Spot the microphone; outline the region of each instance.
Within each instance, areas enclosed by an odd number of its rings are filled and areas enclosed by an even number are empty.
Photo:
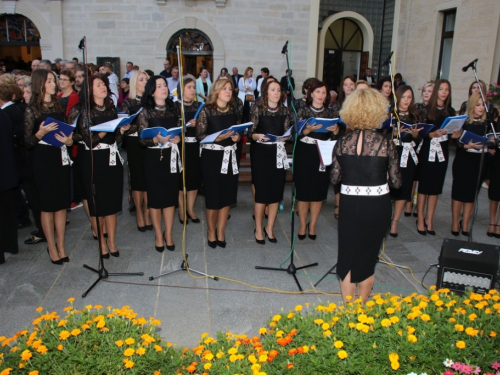
[[[462,68],[462,71],[465,72],[471,67],[474,69],[475,69],[475,64],[477,63],[478,59],[477,57],[476,59],[471,62],[466,66]]]
[[[383,66],[385,66],[389,65],[389,63],[392,57],[393,53],[393,51],[391,51],[391,52],[387,59],[384,61]]]
[[[84,36],[79,43],[78,48],[81,50],[85,48],[85,36]]]
[[[287,49],[288,44],[288,39],[282,49],[281,54],[285,54],[289,51]]]

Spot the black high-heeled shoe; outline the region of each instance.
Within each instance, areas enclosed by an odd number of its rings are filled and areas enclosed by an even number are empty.
[[[277,243],[277,241],[276,237],[272,238],[268,235],[266,228],[264,226],[263,230],[265,237],[267,237],[269,241],[269,242],[273,243]]]
[[[433,230],[431,230],[427,229],[427,225],[424,219],[424,223],[427,233],[430,235],[436,235],[436,232]]]
[[[470,232],[468,231],[464,231],[463,229],[462,220],[460,220],[460,228],[462,235],[467,236],[471,235],[470,234]]]
[[[165,242],[166,249],[170,251],[174,251],[175,249],[175,244],[171,245],[169,245],[168,246],[167,241],[165,237],[165,230],[163,233],[163,238]]]
[[[410,212],[406,212],[405,210],[404,215],[405,217],[409,217],[413,214]]]
[[[226,242],[225,240],[221,241],[217,240],[216,242],[218,247],[225,248],[226,246]]]
[[[389,232],[389,235],[394,238],[397,238],[398,236],[398,232],[395,233]],[[396,222],[397,224],[397,221],[395,220],[391,220],[391,224],[392,222]],[[405,214],[406,216],[406,211]]]
[[[62,265],[64,262],[62,258],[61,260],[61,258],[55,261],[54,262],[50,256],[50,253],[48,248],[47,247],[47,252],[49,255],[49,257],[52,263],[58,265]]]
[[[179,217],[179,222],[183,225],[184,225],[184,221]],[[185,217],[186,225],[190,224],[189,223],[188,219],[186,219]]]
[[[164,251],[164,246],[162,243],[162,246],[156,246],[156,235],[155,237],[155,250],[161,253],[162,252]],[[162,242],[163,244],[163,241]]]
[[[137,226],[138,231],[143,232],[147,231],[146,230],[146,227],[145,226],[141,227],[138,225]]]
[[[155,229],[154,228],[152,224],[148,225],[145,225],[145,227],[146,229],[151,231],[151,230]]]
[[[459,236],[461,229],[461,222],[460,220],[459,229],[460,230],[456,231],[451,230],[451,234],[454,236]]]
[[[198,218],[195,218],[191,217],[188,213],[187,215],[188,219],[189,219],[194,223],[199,223],[202,221]]]
[[[426,229],[422,231],[418,229],[418,220],[416,220],[416,222],[417,230],[418,234],[425,236],[427,233]]]
[[[308,232],[308,237],[312,240],[316,240],[316,236],[317,237],[315,233],[314,235],[309,233],[309,224],[311,223],[308,223],[306,228],[307,234]]]
[[[101,258],[105,259],[109,259],[110,257],[109,251],[108,253],[104,254],[101,253]]]
[[[109,250],[109,254],[114,257],[119,257],[120,255],[119,251],[118,250],[114,252],[113,252]]]
[[[263,245],[265,244],[265,236],[264,239],[260,240],[256,238],[256,231],[254,228],[254,235],[255,239],[258,244]]]
[[[487,233],[486,233],[488,237],[493,237],[495,236],[495,228],[494,231],[492,232],[487,231]],[[490,223],[489,226],[494,226],[492,227],[496,228],[497,225]]]

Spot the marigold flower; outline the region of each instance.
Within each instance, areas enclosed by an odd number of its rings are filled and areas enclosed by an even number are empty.
[[[80,329],[74,329],[71,331],[71,335],[73,336],[77,336],[80,335],[81,331]]]
[[[296,315],[292,312],[290,312],[287,316],[288,319],[291,319]]]
[[[71,335],[68,331],[64,330],[59,333],[59,339],[63,341],[64,341],[71,336]]]
[[[464,349],[466,347],[466,343],[463,341],[457,341],[456,343],[456,347],[460,349]]]
[[[291,369],[295,366],[294,365],[293,363],[288,363],[286,367],[288,368],[286,369]]]
[[[71,302],[75,301],[75,298],[71,297],[66,300],[71,303]]]
[[[32,357],[32,353],[27,349],[25,350],[21,353],[21,358],[23,361],[27,361]]]
[[[390,307],[389,306],[386,310],[386,313],[389,315],[394,314],[395,310],[394,308]]]
[[[36,311],[39,312],[43,311],[43,306],[42,308],[41,306],[37,308]]]
[[[470,314],[468,318],[469,318],[470,321],[474,321],[477,317],[478,316],[474,313],[472,314]]]
[[[31,371],[27,374],[30,375],[39,375],[39,371],[37,370],[33,370],[35,371]]]
[[[386,327],[390,327],[392,325],[391,320],[387,319],[383,319],[381,322],[381,326]]]
[[[400,366],[400,363],[398,361],[395,361],[391,362],[391,368],[394,370],[398,370]]]
[[[60,344],[57,346],[57,350],[62,351],[63,350],[63,346],[64,345]]]
[[[496,337],[497,335],[498,334],[494,331],[491,331],[489,335],[491,337]]]
[[[277,322],[281,319],[281,315],[276,314],[276,315],[273,316],[272,321]]]
[[[408,341],[412,342],[413,343],[417,342],[418,341],[416,336],[414,335],[408,335]]]
[[[139,347],[136,351],[136,354],[141,355],[141,356],[145,354],[146,352],[146,351],[143,347]]]
[[[257,357],[256,359],[255,355],[252,354],[248,356],[248,361],[253,364],[255,364],[257,361]]]
[[[204,369],[207,370],[209,370],[212,366],[212,364],[211,363],[207,363],[204,365]]]
[[[323,323],[321,327],[323,330],[328,330],[330,327],[331,326],[327,323]]]
[[[267,329],[264,327],[263,327],[259,329],[259,334],[261,335],[265,335],[267,333]]]
[[[61,327],[66,325],[67,324],[67,320],[61,319],[63,320],[60,320],[57,326],[57,327]]]
[[[238,353],[238,349],[234,348],[230,348],[228,351],[228,354],[236,354]]]
[[[457,324],[453,327],[455,327],[456,331],[460,332],[464,331],[464,326],[459,324]]]
[[[390,319],[391,323],[394,324],[398,323],[400,321],[399,317],[395,316],[392,316]]]
[[[163,349],[162,347],[158,345],[154,345],[154,348],[156,352],[160,352],[164,350]]]
[[[129,369],[133,367],[136,364],[133,361],[129,360],[128,359],[125,363],[125,368]]]
[[[323,332],[324,337],[328,337],[331,336],[332,333],[331,330],[327,330]]]
[[[340,350],[337,354],[338,358],[344,360],[342,359],[346,359],[348,357],[348,353],[344,350]]]
[[[423,321],[427,322],[431,320],[430,316],[428,314],[424,314],[420,317]]]
[[[132,348],[127,348],[124,352],[123,354],[128,357],[132,356],[135,352],[136,351]]]
[[[389,358],[390,362],[398,361],[399,360],[399,356],[398,354],[393,352],[389,354]]]
[[[288,353],[289,356],[292,356],[297,354],[297,349],[293,348],[289,350]]]
[[[307,346],[303,346],[302,348],[304,353],[308,353],[309,349],[309,347]]]
[[[211,353],[207,353],[204,357],[205,360],[210,361],[214,358],[214,355],[210,352]]]
[[[262,354],[261,356],[260,354],[258,361],[259,359],[259,362],[263,363],[267,361],[268,357],[267,354]]]
[[[133,338],[128,338],[125,340],[125,344],[129,345],[133,345],[135,343],[135,339]]]
[[[41,346],[37,348],[37,352],[42,353],[40,354],[45,354],[48,350],[48,349],[45,345],[41,345]]]

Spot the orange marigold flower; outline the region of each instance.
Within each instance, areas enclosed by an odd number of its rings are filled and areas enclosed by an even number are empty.
[[[125,368],[129,369],[133,367],[136,364],[133,361],[129,360],[127,360],[125,364]]]
[[[42,353],[40,354],[45,354],[48,350],[48,349],[45,345],[41,345],[41,346],[37,348],[37,352]]]
[[[292,356],[296,354],[297,354],[297,349],[293,348],[288,351],[288,355]]]
[[[136,351],[136,354],[141,355],[141,356],[145,354],[146,352],[146,351],[143,347],[139,347]]]
[[[133,355],[135,352],[136,351],[132,348],[127,348],[124,352],[123,354],[128,357]]]
[[[28,350],[27,349],[25,350],[21,353],[21,358],[23,361],[27,361],[32,357],[32,353]]]
[[[68,332],[69,331],[64,330],[60,332],[59,335],[60,340],[64,341],[72,335]]]
[[[294,328],[295,329],[292,329],[289,334],[289,335],[294,336],[298,333],[298,330]]]
[[[194,373],[196,371],[196,367],[192,365],[190,365],[185,369],[190,373]]]
[[[287,365],[287,369],[292,369],[294,366],[294,364],[292,363],[288,363]]]
[[[62,351],[63,350],[63,346],[64,345],[60,344],[57,346],[57,350]]]
[[[41,306],[37,308],[36,311],[39,312],[43,311],[43,306],[42,308]]]
[[[463,341],[457,341],[456,343],[456,347],[460,349],[464,349],[466,347],[466,343]]]
[[[37,370],[33,370],[35,371],[31,371],[27,374],[30,375],[39,375],[39,371]]]
[[[66,300],[71,303],[71,302],[75,301],[75,298],[71,297]]]
[[[163,349],[162,347],[158,345],[154,345],[154,348],[156,352],[160,352],[164,350]]]
[[[491,331],[489,335],[491,337],[496,337],[497,335],[498,334],[494,331]]]
[[[300,354],[306,353],[305,352],[305,351],[303,347],[298,347],[297,349],[297,353]]]
[[[74,329],[71,331],[71,335],[74,336],[78,336],[81,332],[81,330],[79,329]]]
[[[133,345],[135,343],[135,339],[133,338],[128,338],[125,340],[125,344],[129,345]]]

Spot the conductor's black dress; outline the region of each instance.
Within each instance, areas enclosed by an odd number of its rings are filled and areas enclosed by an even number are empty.
[[[391,139],[374,130],[355,130],[340,138],[334,149],[331,177],[333,185],[341,182],[340,205],[342,209],[342,214],[339,219],[338,233],[339,233],[337,272],[342,281],[350,271],[351,283],[360,282],[373,275],[375,266],[382,241],[389,227],[391,219],[391,202],[388,183],[395,188],[399,188],[402,184],[397,153],[394,144]],[[363,137],[361,153],[357,155],[357,145],[359,137]]]

